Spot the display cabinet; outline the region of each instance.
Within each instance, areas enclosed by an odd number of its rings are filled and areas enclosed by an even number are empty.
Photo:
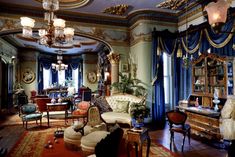
[[[192,94],[188,98],[188,106],[184,107],[180,106],[179,108],[187,113],[188,117],[187,121],[191,126],[192,132],[200,136],[205,137],[211,139],[221,140],[222,136],[220,134],[219,125],[220,111],[225,103],[228,95],[234,95],[234,78],[235,80],[234,74],[235,68],[234,58],[224,57],[220,57],[216,55],[212,54],[205,55],[201,55],[197,60],[193,61],[192,66]],[[219,103],[218,104],[219,110],[215,109],[215,103],[213,103],[214,97],[214,92],[217,91]]]
[[[222,100],[220,104],[220,106],[224,104],[226,100],[227,95],[232,95],[234,94],[233,83],[234,78],[233,71],[233,67],[234,63],[232,59],[229,59],[225,57],[220,57],[216,55],[212,54],[207,54],[209,55],[201,55],[199,59],[193,61],[192,68],[192,94],[189,98],[189,104],[192,105],[196,103],[194,102],[197,97],[199,101],[202,106],[202,107],[213,108],[214,106],[213,102],[215,89],[216,90],[218,91],[218,97]]]
[[[227,59],[224,57],[219,57],[213,54],[208,54],[210,55],[201,55],[199,59],[193,62],[192,67],[192,82],[193,84],[192,89],[193,89],[192,93],[202,95],[213,96],[213,94],[216,88],[218,89],[219,93],[219,97],[222,98],[227,96],[227,70],[226,72],[227,66]]]

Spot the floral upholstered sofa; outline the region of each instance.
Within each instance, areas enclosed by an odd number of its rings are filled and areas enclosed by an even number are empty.
[[[132,95],[124,94],[117,94],[119,95],[114,95],[106,97],[105,96],[106,105],[102,104],[104,105],[101,107],[99,107],[101,115],[101,116],[106,123],[112,123],[127,124],[131,126],[132,122],[131,116],[130,114],[130,110],[133,103],[138,103],[145,100],[145,99],[137,97]]]

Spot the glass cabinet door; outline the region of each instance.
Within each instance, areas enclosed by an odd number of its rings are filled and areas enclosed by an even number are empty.
[[[233,70],[233,61],[231,60],[227,62],[227,86],[228,90],[227,88],[228,94],[229,95],[234,95],[234,89],[233,86],[234,88],[234,84],[233,77],[234,77]]]
[[[193,92],[196,93],[204,93],[206,89],[205,86],[206,85],[205,80],[206,71],[204,70],[206,70],[205,67],[205,63],[204,59],[201,59],[199,62],[194,64],[193,69]]]

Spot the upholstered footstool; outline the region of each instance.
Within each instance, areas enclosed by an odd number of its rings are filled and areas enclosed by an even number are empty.
[[[69,126],[71,127],[66,128],[64,132],[64,144],[67,149],[76,151],[81,149],[80,145],[81,143],[81,139],[82,135],[81,132],[77,131],[79,132],[74,131],[73,126]]]
[[[90,133],[87,135],[82,137],[81,140],[81,147],[84,154],[85,156],[86,154],[86,156],[94,153],[95,150],[95,146],[98,145],[96,144],[106,137],[109,133],[110,132],[104,131],[95,131],[91,133]]]

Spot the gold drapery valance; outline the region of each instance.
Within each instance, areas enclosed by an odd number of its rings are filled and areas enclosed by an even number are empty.
[[[232,39],[233,35],[234,34],[229,34],[225,41],[221,43],[217,44],[212,41],[214,40],[211,40],[211,39],[207,30],[208,29],[204,29],[204,31],[206,35],[207,40],[209,41],[210,45],[216,48],[221,48],[228,44],[228,42]],[[232,33],[234,30],[234,26],[231,31]]]
[[[198,43],[194,49],[190,50],[189,50],[184,41],[183,38],[181,40],[183,47],[187,53],[192,54],[194,53],[199,49],[202,38],[202,32],[201,30],[200,35]]]

